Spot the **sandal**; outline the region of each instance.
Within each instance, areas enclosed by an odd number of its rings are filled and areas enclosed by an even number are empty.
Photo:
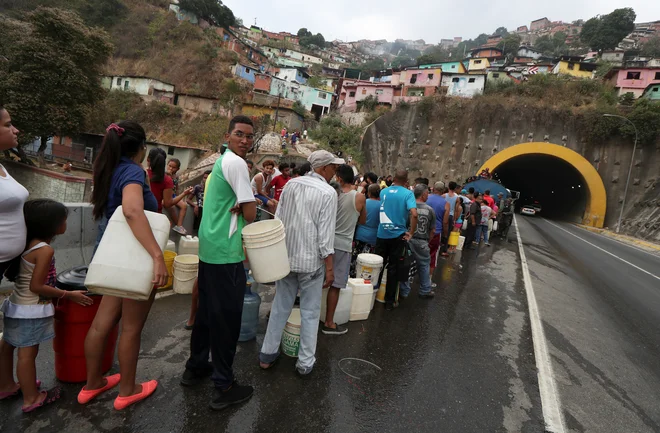
[[[1,400],[17,396],[21,393],[20,385],[17,381],[16,385],[20,386],[19,387],[16,391],[12,392],[0,392],[0,400]],[[36,385],[37,389],[39,389],[41,385],[41,381],[40,380],[36,380]]]
[[[49,390],[40,392],[45,395],[44,399],[40,402],[26,407],[22,407],[23,413],[28,413],[33,411],[39,408],[52,403],[59,399],[61,396],[61,389],[58,387],[54,387]]]

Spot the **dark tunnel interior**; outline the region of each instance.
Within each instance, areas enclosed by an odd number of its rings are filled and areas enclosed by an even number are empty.
[[[586,207],[589,194],[582,176],[572,165],[562,159],[549,155],[535,154],[518,156],[503,163],[494,170],[494,176],[501,181],[506,188],[520,192],[520,198],[517,203],[515,210],[519,211],[522,206],[530,204],[541,204],[541,217],[574,222],[580,222]]]

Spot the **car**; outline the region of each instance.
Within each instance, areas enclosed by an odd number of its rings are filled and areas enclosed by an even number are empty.
[[[531,206],[527,206],[527,205],[522,207],[520,213],[523,215],[535,216],[537,212],[535,208]]]

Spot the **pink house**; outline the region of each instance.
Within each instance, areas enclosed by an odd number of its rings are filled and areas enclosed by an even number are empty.
[[[650,85],[660,83],[660,67],[644,67],[642,68],[634,68],[614,69],[607,74],[606,78],[617,88],[619,96],[630,92],[634,94],[636,99],[641,97],[645,89]]]
[[[338,106],[339,112],[352,112],[356,111],[358,107],[358,103],[370,96],[375,96],[380,104],[385,104],[392,105],[394,96],[401,94],[400,86],[390,83],[375,83],[368,81],[344,80],[339,95]]]

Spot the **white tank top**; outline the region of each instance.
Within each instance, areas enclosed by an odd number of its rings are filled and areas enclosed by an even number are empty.
[[[0,164],[0,166],[5,173],[4,177],[0,175],[0,263],[7,262],[21,254],[25,247],[26,237],[27,233],[23,213],[23,207],[28,198],[29,192],[13,178],[9,174],[5,168]]]

